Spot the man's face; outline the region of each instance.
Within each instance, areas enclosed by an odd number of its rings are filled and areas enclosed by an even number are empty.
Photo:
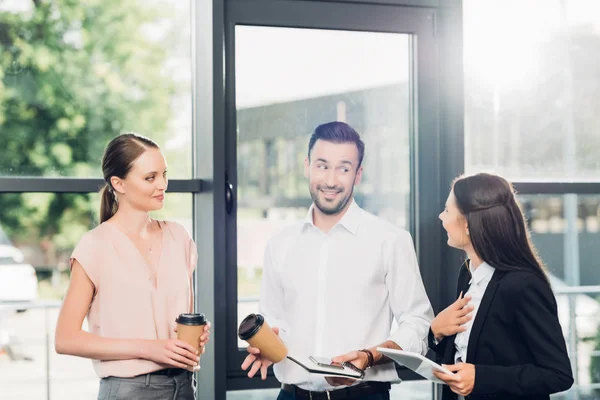
[[[352,197],[354,185],[360,182],[362,175],[362,167],[358,166],[359,158],[357,146],[353,143],[337,143],[321,140],[317,140],[310,153],[310,158],[305,158],[305,175],[309,180],[309,188],[312,199],[318,209],[326,215],[335,215],[345,209]]]

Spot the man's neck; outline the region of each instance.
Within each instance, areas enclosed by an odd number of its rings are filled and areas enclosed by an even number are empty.
[[[325,233],[328,233],[343,217],[352,204],[353,202],[353,198],[351,198],[343,209],[339,212],[335,214],[331,215],[323,213],[315,204],[313,207],[313,224],[320,230]]]

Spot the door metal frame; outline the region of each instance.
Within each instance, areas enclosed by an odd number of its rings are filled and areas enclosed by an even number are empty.
[[[437,218],[440,205],[444,203],[440,196],[440,141],[440,132],[438,48],[436,33],[436,9],[373,4],[320,2],[289,0],[232,0],[225,3],[225,175],[233,188],[233,201],[231,209],[225,220],[225,243],[215,246],[224,250],[223,259],[226,271],[226,327],[225,331],[227,375],[227,390],[254,389],[279,386],[272,374],[265,382],[257,378],[250,380],[240,366],[246,354],[237,348],[237,228],[236,224],[237,152],[235,81],[235,25],[245,25],[396,33],[410,34],[413,53],[412,67],[411,114],[413,118],[411,125],[411,223],[409,229],[414,238],[424,282],[432,303],[438,303],[441,282],[438,270],[441,260],[440,251],[432,251],[432,243],[441,243],[441,232]],[[409,379],[416,377],[408,371],[401,371],[401,377]]]

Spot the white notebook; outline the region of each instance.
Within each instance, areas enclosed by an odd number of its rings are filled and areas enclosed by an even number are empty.
[[[364,377],[364,372],[350,363],[346,362],[342,364],[335,364],[330,361],[330,359],[318,357],[293,357],[288,355],[287,358],[301,367],[310,373],[323,375],[326,376],[350,378],[360,380]]]
[[[399,350],[378,347],[377,350],[391,359],[400,365],[404,366],[412,370],[421,376],[433,382],[444,384],[444,382],[437,378],[433,373],[434,369],[444,373],[452,375],[452,372],[433,361],[421,355],[421,354]]]

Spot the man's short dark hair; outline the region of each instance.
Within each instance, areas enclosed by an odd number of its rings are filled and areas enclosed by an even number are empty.
[[[308,150],[309,161],[312,149],[317,140],[322,140],[335,143],[355,143],[358,150],[358,167],[361,167],[364,156],[365,146],[358,133],[358,132],[349,125],[343,122],[336,121],[319,125],[315,129],[309,141]]]

